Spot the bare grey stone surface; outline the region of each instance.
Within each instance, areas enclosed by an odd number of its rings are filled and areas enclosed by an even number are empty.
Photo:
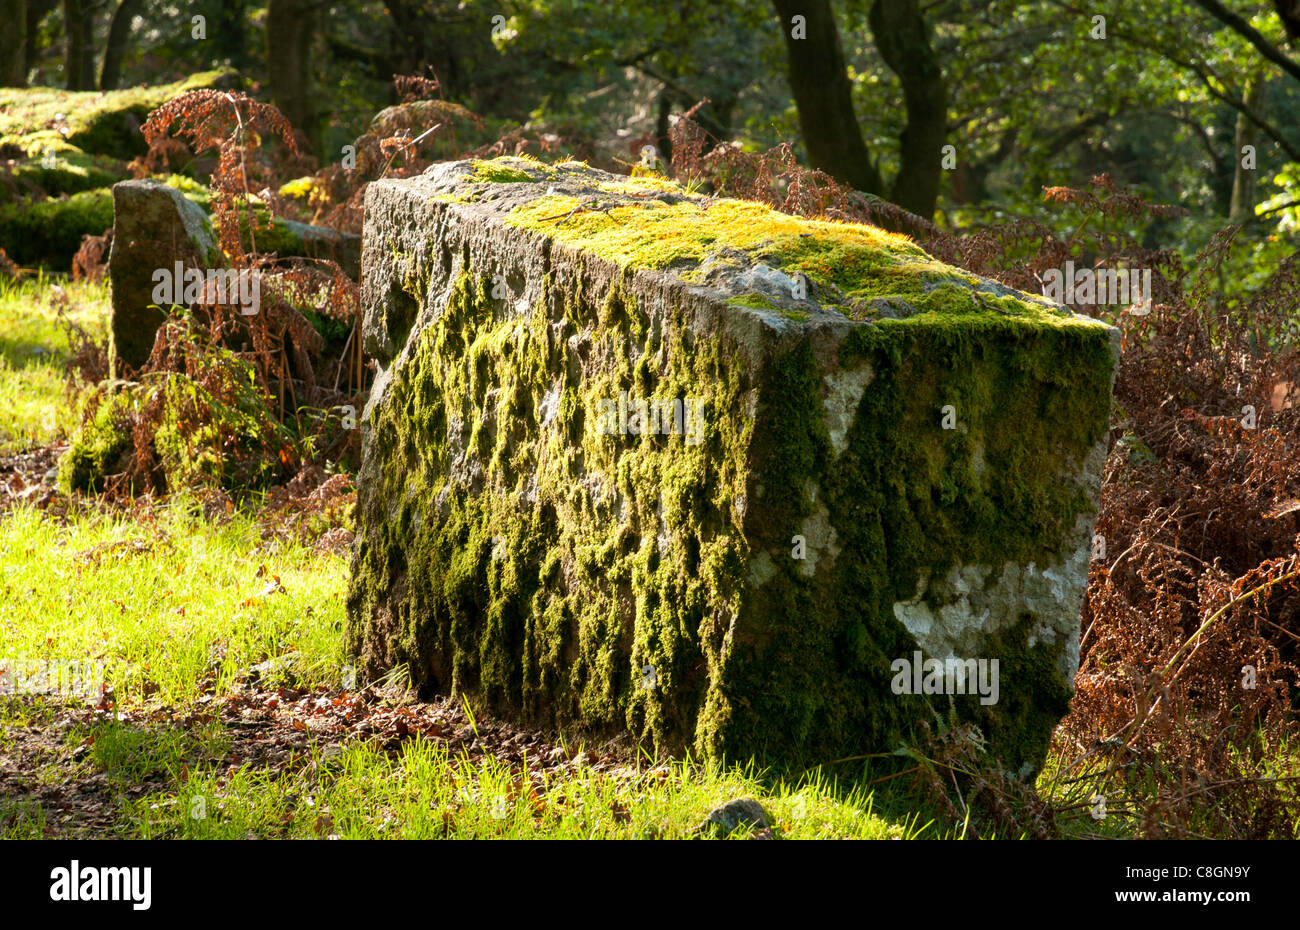
[[[189,267],[209,268],[219,265],[222,258],[206,213],[177,189],[149,179],[118,182],[113,188],[114,210],[113,242],[109,262],[112,302],[110,353],[115,367],[122,363],[138,369],[150,355],[157,330],[166,317],[154,302],[155,272],[159,269],[171,270],[178,261]]]
[[[743,798],[729,801],[716,807],[708,813],[703,822],[697,829],[697,833],[711,835],[720,838],[727,837],[739,829],[746,828],[752,831],[760,831],[770,829],[772,824],[768,814],[759,802],[753,799]]]

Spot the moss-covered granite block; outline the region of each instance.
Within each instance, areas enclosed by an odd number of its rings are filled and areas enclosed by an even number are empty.
[[[373,182],[368,190],[362,264],[366,346],[382,367],[366,411],[346,643],[368,676],[404,664],[424,691],[465,693],[477,706],[530,723],[640,739],[668,752],[803,764],[895,748],[937,713],[974,721],[1005,768],[1026,774],[1041,766],[1051,731],[1065,711],[1078,661],[1079,626],[1118,347],[1114,329],[933,260],[908,239],[870,227],[788,217],[757,204],[696,196],[660,179],[611,176],[580,164],[501,159],[441,164],[414,179]],[[915,659],[997,661],[996,701],[956,674],[941,693],[909,693],[921,678],[898,670]]]

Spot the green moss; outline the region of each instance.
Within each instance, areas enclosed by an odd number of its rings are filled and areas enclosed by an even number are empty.
[[[401,503],[393,518],[361,542],[350,595],[353,617],[369,617],[395,566],[404,567],[410,598],[390,659],[408,663],[428,689],[461,689],[498,708],[519,708],[532,720],[632,731],[674,749],[688,748],[707,681],[699,672],[704,653],[721,647],[700,633],[737,604],[736,571],[743,559],[743,536],[737,523],[717,525],[715,506],[737,518],[730,502],[743,491],[743,444],[714,430],[699,445],[689,446],[682,435],[602,436],[593,429],[601,400],[628,390],[656,397],[695,397],[705,384],[704,405],[717,415],[743,417],[745,387],[739,364],[730,364],[717,343],[698,345],[693,353],[674,351],[653,371],[620,361],[586,379],[572,379],[567,340],[552,338],[544,306],[523,321],[494,319],[488,283],[465,274],[456,282],[447,310],[400,372],[371,435],[382,436],[384,475],[366,498]],[[428,501],[439,499],[456,452],[448,446],[447,429],[452,421],[466,424],[465,444],[485,462],[486,491],[477,497],[449,494],[445,512],[428,512]],[[618,286],[599,307],[566,290],[565,332],[603,318],[613,332],[638,333],[628,293]],[[609,520],[612,498],[595,504],[576,481],[580,469],[595,474],[633,506],[624,523]],[[525,437],[538,427],[535,403],[560,379],[555,442],[529,443]],[[369,623],[352,623],[347,634],[353,649],[374,661],[390,651]],[[653,667],[662,690],[638,689],[639,669]],[[660,550],[660,506],[664,522],[679,529]],[[519,497],[536,482],[535,502],[523,507]],[[629,622],[634,603],[639,622]]]
[[[112,159],[89,155],[72,146],[66,146],[59,150],[50,149],[51,158],[34,157],[20,163],[14,169],[14,176],[18,179],[32,184],[49,195],[71,194],[111,185],[128,176],[123,164]]]
[[[868,362],[876,374],[854,423],[848,450],[833,462],[819,398],[819,376],[808,343],[773,361],[755,386],[717,340],[679,348],[652,371],[628,363],[579,382],[565,379],[556,440],[533,443],[537,399],[570,367],[565,339],[548,339],[542,310],[522,322],[495,319],[486,281],[458,280],[445,314],[396,377],[393,393],[370,429],[382,438],[384,473],[373,499],[402,503],[393,518],[362,538],[350,596],[352,617],[369,617],[399,565],[409,587],[395,654],[377,642],[375,627],[353,622],[347,636],[354,652],[410,665],[431,691],[460,690],[537,722],[630,731],[662,747],[714,756],[822,759],[853,746],[864,752],[891,749],[931,714],[924,699],[892,696],[890,662],[917,647],[893,614],[893,603],[914,597],[918,578],[961,564],[1042,563],[1089,502],[1057,480],[1058,471],[1085,454],[1106,428],[1110,362],[1106,330],[1083,324],[1037,327],[982,316],[891,321],[857,329],[841,351],[845,368]],[[1059,675],[1030,676],[1050,655],[1019,626],[1000,637],[1005,699],[994,711],[957,697],[958,712],[982,724],[1008,767],[1041,761],[1045,736],[1064,708]],[[596,437],[591,427],[598,400],[627,390],[640,396],[689,396],[707,384],[710,424],[741,423],[739,429],[714,428],[695,450],[663,437]],[[818,485],[842,548],[831,575],[807,578],[794,560],[783,560],[747,611],[741,602],[751,550],[782,552],[814,511],[809,485]],[[486,463],[482,495],[443,494],[453,458],[446,434],[453,419],[471,431],[464,444]],[[625,293],[617,287],[600,308],[566,294],[565,332],[602,319],[616,341],[634,332]],[[578,487],[579,466],[627,502],[623,523],[600,511]],[[763,498],[742,528],[735,505],[752,470]],[[939,409],[954,404],[966,432],[941,430]],[[742,397],[759,387],[757,422],[747,421]],[[655,669],[656,690],[638,688],[640,669]],[[429,502],[446,498],[446,512],[429,512]]]
[[[730,297],[726,302],[730,305],[760,310],[767,310],[779,313],[790,319],[801,322],[809,320],[809,313],[799,310],[790,310],[780,306],[765,295],[758,293],[751,293]]]
[[[1081,492],[1058,481],[1062,469],[1083,457],[1106,430],[1111,359],[1106,330],[1092,325],[1043,329],[967,318],[936,326],[934,320],[890,321],[857,330],[843,346],[841,365],[870,364],[875,376],[861,402],[844,454],[833,459],[822,422],[817,369],[807,343],[773,361],[761,389],[753,466],[764,494],[766,521],[746,526],[756,550],[788,552],[792,538],[817,511],[807,490],[816,487],[841,547],[830,575],[809,580],[791,559],[779,559],[745,623],[733,630],[732,655],[701,728],[702,752],[737,759],[756,752],[823,760],[836,753],[889,751],[912,737],[915,725],[932,717],[925,698],[890,693],[890,662],[918,648],[908,632],[893,617],[893,604],[915,597],[918,579],[942,577],[956,565],[1048,564],[1071,554],[1053,548],[1090,504]],[[986,643],[986,655],[1000,657],[1002,690],[998,705],[985,707],[973,696],[934,699],[933,712],[946,716],[950,708],[982,727],[993,755],[1011,770],[1041,765],[1053,727],[1067,709],[1069,692],[1056,667],[1056,650],[1043,643],[1028,645],[1034,617],[1027,615]],[[962,430],[942,430],[940,407],[954,405]]]
[[[85,235],[101,235],[113,226],[113,202],[111,186],[41,201],[24,199],[0,206],[0,245],[12,259],[25,266],[42,266],[64,271],[69,269]],[[191,179],[171,174],[158,179],[182,190],[186,197],[206,209],[209,203],[209,194],[206,188]]]
[[[597,189],[610,193],[627,194],[635,196],[655,193],[659,192],[681,194],[681,188],[673,182],[665,178],[653,176],[637,176],[614,182],[603,182],[597,185]]]
[[[51,88],[0,88],[0,144],[9,143],[26,147],[28,137],[54,128],[67,143],[89,154],[128,159],[147,151],[139,127],[151,111],[176,96],[187,91],[221,85],[234,79],[234,72],[227,70],[203,72],[177,82],[156,87],[137,87],[105,92],[72,92]]]
[[[120,384],[102,395],[94,413],[81,424],[60,464],[59,481],[66,491],[102,491],[106,477],[124,472],[133,444],[132,431],[141,416],[148,425],[151,448],[166,488],[172,490],[202,484],[239,491],[266,486],[281,477],[283,462],[298,454],[293,435],[270,414],[270,405],[257,388],[252,364],[223,349],[201,349],[196,341],[189,350],[204,353],[197,363],[204,373],[200,381],[178,371],[143,383]]]
[[[1050,564],[1072,555],[1054,548],[1091,506],[1082,489],[1058,479],[1102,438],[1108,426],[1111,356],[1107,330],[1090,322],[1058,321],[1052,327],[978,316],[950,319],[929,315],[857,329],[842,349],[841,365],[867,360],[877,375],[861,404],[846,455],[839,459],[826,489],[827,504],[848,547],[863,553],[878,573],[870,590],[845,590],[847,596],[874,597],[878,614],[888,614],[891,603],[914,598],[919,577],[940,578],[956,565]],[[963,716],[983,725],[993,752],[1011,769],[1041,765],[1052,728],[1065,712],[1068,693],[1047,647],[1028,648],[1028,617],[1014,628],[988,641],[987,654],[1002,660],[1002,696],[997,707],[984,708],[972,697],[953,698]],[[959,428],[943,430],[941,408],[951,405]],[[836,571],[855,572],[852,564],[839,563]],[[1023,717],[1030,712],[1039,725],[1030,728]]]
[[[530,156],[505,156],[490,160],[471,160],[471,173],[465,177],[465,183],[459,191],[435,195],[433,200],[449,203],[473,203],[479,201],[489,185],[538,182],[554,176],[556,169]]]
[[[727,303],[732,305],[754,309],[780,311],[780,307],[765,295],[758,293],[738,295],[728,298]]]
[[[154,175],[155,179],[182,192],[187,199],[199,206],[207,212],[210,208],[211,192],[207,186],[187,176],[174,174]]]
[[[301,234],[281,217],[274,216],[264,202],[254,197],[249,199],[247,205],[241,203],[236,206],[243,248],[261,253],[276,253],[282,256],[298,256],[310,254]],[[218,235],[221,228],[220,217],[213,213],[212,220]],[[250,232],[250,213],[252,218]]]
[[[68,143],[63,134],[53,129],[36,129],[19,135],[8,135],[0,136],[0,144],[19,153],[25,158],[36,159],[49,153],[60,154],[66,152],[82,152],[82,150]]]
[[[72,257],[80,247],[84,235],[100,235],[113,226],[113,205],[111,189],[99,189],[76,194],[67,198],[52,199],[35,203],[26,200],[0,206],[0,244],[13,260],[24,266],[43,265],[63,271],[70,269]]]
[[[153,434],[153,446],[160,460],[169,490],[203,484],[220,486],[233,491],[265,487],[281,475],[281,454],[293,448],[289,434],[269,415],[268,406],[256,388],[252,365],[223,351],[219,360],[214,358],[208,371],[221,373],[222,387],[216,391],[205,385],[176,372],[153,390],[160,391],[161,418]]]
[[[730,248],[749,254],[750,260],[775,266],[790,276],[807,275],[812,294],[859,320],[874,316],[873,301],[903,300],[912,313],[1015,315],[1037,323],[1062,318],[1062,312],[1044,303],[973,292],[977,277],[933,260],[908,238],[869,226],[808,219],[781,214],[759,203],[691,198],[674,203],[651,199],[601,210],[575,210],[582,201],[565,195],[547,195],[512,210],[504,219],[509,224],[538,231],[631,269],[671,269],[691,280],[701,263]],[[655,179],[640,178],[604,186],[625,192]]]
[[[320,196],[322,191],[319,181],[312,174],[292,180],[281,185],[278,192],[280,196],[290,199],[305,201],[309,200],[313,195]]]
[[[130,391],[119,391],[103,398],[91,417],[83,424],[60,462],[58,480],[65,493],[76,491],[93,493],[103,489],[105,477],[120,471],[119,464],[131,445],[131,429],[127,414],[134,399]]]
[[[473,160],[471,164],[473,171],[471,176],[474,181],[486,183],[517,183],[538,181],[555,173],[549,166],[534,158],[526,156],[514,156],[494,159],[489,161]]]
[[[1008,565],[1051,566],[1074,554],[1060,550],[1091,502],[1069,479],[1107,429],[1112,358],[1107,328],[1013,296],[970,293],[971,276],[933,261],[907,239],[869,228],[784,217],[756,204],[651,201],[549,221],[577,205],[575,198],[544,196],[509,213],[508,220],[622,265],[625,277],[597,296],[580,289],[581,272],[544,283],[549,300],[524,319],[501,314],[487,280],[467,270],[455,281],[444,313],[422,333],[369,422],[371,475],[358,483],[361,526],[349,600],[348,645],[373,673],[405,662],[426,691],[463,693],[530,722],[642,737],[661,749],[741,761],[753,756],[789,764],[894,750],[937,714],[975,721],[1006,768],[1037,767],[1068,697],[1057,646],[1029,640],[1044,618],[1025,613],[985,641],[987,653],[1002,662],[1000,704],[984,708],[976,696],[893,695],[891,662],[918,647],[893,610],[957,567],[983,566],[994,583]],[[822,399],[826,363],[798,338],[756,371],[724,334],[700,332],[677,306],[652,321],[631,296],[627,277],[637,268],[670,268],[687,274],[726,247],[836,291],[854,313],[880,297],[906,299],[913,316],[855,326],[839,347],[838,371],[870,370],[869,381],[839,451],[831,442]],[[708,410],[705,440],[696,447],[666,436],[601,436],[594,426],[602,402],[626,392],[636,397],[700,397]],[[809,526],[823,526],[836,542],[811,565],[787,556]],[[763,294],[732,296],[732,305],[776,310]],[[414,274],[404,286],[420,302],[428,282]],[[952,406],[959,428],[943,429],[943,410]]]

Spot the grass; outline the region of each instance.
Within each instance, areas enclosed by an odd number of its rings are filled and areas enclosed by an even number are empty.
[[[1075,839],[1123,839],[1132,836],[1133,813],[1121,795],[1113,789],[1103,791],[1098,788],[1104,783],[1105,766],[1099,763],[1078,767],[1066,766],[1057,751],[1050,751],[1043,770],[1039,775],[1035,786],[1040,796],[1055,803],[1058,809],[1057,821],[1064,837]]]
[[[452,755],[444,744],[417,735],[392,752],[358,739],[326,749],[318,745],[282,767],[221,766],[229,734],[215,721],[187,727],[119,722],[112,716],[70,730],[67,742],[91,747],[78,766],[106,775],[119,799],[122,835],[146,837],[483,837],[618,838],[691,836],[711,807],[737,797],[758,797],[787,837],[909,838],[938,835],[930,822],[910,813],[883,814],[873,793],[817,775],[780,782],[750,770],[725,770],[682,762],[615,773],[582,765],[561,777],[523,772],[489,755],[474,759]],[[294,654],[299,682],[338,686],[345,662],[340,648],[346,561],[291,544],[266,552],[251,518],[237,516],[219,527],[204,522],[183,499],[130,515],[86,511],[64,523],[29,508],[14,509],[0,521],[0,652],[13,661],[102,661],[120,707],[169,707],[178,716],[206,693],[229,694],[239,673],[266,658]],[[48,713],[14,697],[0,699],[0,752],[11,747],[16,729],[48,724]],[[7,836],[38,835],[47,827],[46,813],[26,802],[0,802],[0,832]],[[46,761],[42,780],[67,776],[56,761]]]
[[[786,838],[910,839],[933,832],[912,818],[898,823],[873,812],[871,795],[858,791],[843,792],[832,782],[812,780],[796,788],[774,786],[740,770],[722,771],[681,762],[616,776],[582,767],[561,777],[526,776],[490,757],[476,762],[452,755],[442,745],[419,737],[406,742],[395,756],[367,744],[354,744],[327,760],[315,754],[296,772],[241,769],[230,778],[207,774],[191,776],[176,791],[144,797],[131,806],[141,837],[235,839],[248,837],[383,839],[483,838],[618,839],[684,839],[694,836],[709,808],[735,797],[759,798]]]
[[[760,799],[781,835],[792,838],[937,838],[961,836],[962,829],[941,828],[890,782],[865,788],[875,774],[864,767],[781,777],[768,773],[679,762],[659,766],[647,759],[614,771],[582,763],[566,768],[509,764],[489,753],[469,755],[417,733],[394,748],[356,737],[332,744],[311,733],[279,763],[249,762],[228,751],[239,734],[201,711],[206,701],[235,693],[250,665],[291,655],[297,686],[339,688],[348,670],[341,639],[348,567],[345,559],[290,542],[264,543],[258,521],[240,511],[216,524],[203,519],[194,502],[178,497],[125,509],[72,507],[68,518],[21,506],[0,516],[0,659],[19,665],[92,663],[112,690],[114,710],[68,725],[58,702],[28,695],[0,696],[0,756],[21,753],[37,793],[0,797],[0,838],[44,836],[64,824],[70,815],[43,800],[39,789],[59,785],[65,796],[88,784],[103,784],[115,835],[138,837],[336,837],[677,838],[693,836],[709,809],[739,796]],[[0,392],[12,414],[0,422],[0,441],[10,450],[62,440],[76,419],[64,393],[63,368],[70,350],[47,279],[0,286]],[[106,329],[107,297],[104,286],[64,284],[68,316],[101,338]]]
[[[302,681],[338,685],[344,673],[341,637],[346,566],[343,559],[288,542],[273,552],[261,547],[259,529],[250,518],[238,516],[220,526],[206,524],[183,499],[133,518],[123,515],[81,513],[62,525],[29,508],[13,509],[0,524],[0,562],[6,574],[0,585],[0,627],[3,631],[3,652],[29,661],[103,662],[107,682],[121,701],[134,696],[184,707],[212,687],[221,693],[241,670],[267,659],[295,653],[295,672]]]
[[[0,456],[24,451],[32,447],[65,441],[77,424],[80,395],[71,403],[66,402],[64,367],[71,353],[67,332],[59,325],[60,305],[50,289],[52,281],[43,275],[17,283],[0,277],[0,410]],[[107,333],[108,309],[108,285],[66,282],[60,284],[69,299],[65,316],[99,339]]]

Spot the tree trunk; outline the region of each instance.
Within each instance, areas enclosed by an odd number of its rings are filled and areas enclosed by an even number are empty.
[[[122,61],[129,44],[132,21],[139,11],[142,0],[121,0],[112,16],[100,75],[99,86],[101,90],[109,90],[119,88]]]
[[[672,105],[672,94],[667,88],[663,88],[660,92],[657,103],[658,108],[656,124],[655,143],[659,154],[666,166],[671,165],[673,156],[670,120]]]
[[[305,150],[313,153],[319,151],[318,116],[313,105],[311,88],[312,58],[311,53],[316,31],[315,0],[269,0],[266,20],[268,85],[272,101],[300,134]]]
[[[780,18],[788,56],[790,86],[797,105],[802,138],[812,166],[861,191],[883,196],[884,184],[870,157],[852,106],[851,90],[837,28],[829,0],[772,0]],[[807,37],[795,38],[793,19],[800,16]]]
[[[26,83],[26,5],[24,0],[0,0],[0,86],[13,87],[23,87]]]
[[[1255,209],[1257,201],[1257,180],[1258,174],[1257,153],[1252,154],[1252,167],[1243,167],[1243,147],[1248,146],[1256,147],[1258,143],[1258,127],[1243,113],[1238,113],[1235,130],[1234,162],[1235,166],[1228,221],[1235,225],[1247,225],[1255,219]],[[1255,73],[1246,83],[1244,101],[1248,109],[1258,112],[1263,100],[1264,81],[1261,74]]]
[[[215,37],[218,56],[229,61],[231,66],[242,73],[248,69],[250,62],[250,50],[247,38],[246,9],[245,0],[223,0]]]
[[[891,202],[926,219],[933,218],[940,183],[942,150],[947,134],[947,90],[941,66],[929,43],[930,31],[916,0],[877,0],[870,12],[869,19],[874,40],[884,60],[899,78],[903,89],[908,121],[900,139],[900,170],[894,181],[890,197]]]
[[[94,90],[94,52],[93,43],[94,5],[92,0],[62,0],[65,35],[65,85],[67,90],[73,91]]]
[[[39,51],[38,42],[40,24],[46,17],[58,4],[59,0],[28,0],[26,7],[25,26],[25,34],[27,38],[24,49],[24,70],[28,75],[36,65],[37,57]]]

